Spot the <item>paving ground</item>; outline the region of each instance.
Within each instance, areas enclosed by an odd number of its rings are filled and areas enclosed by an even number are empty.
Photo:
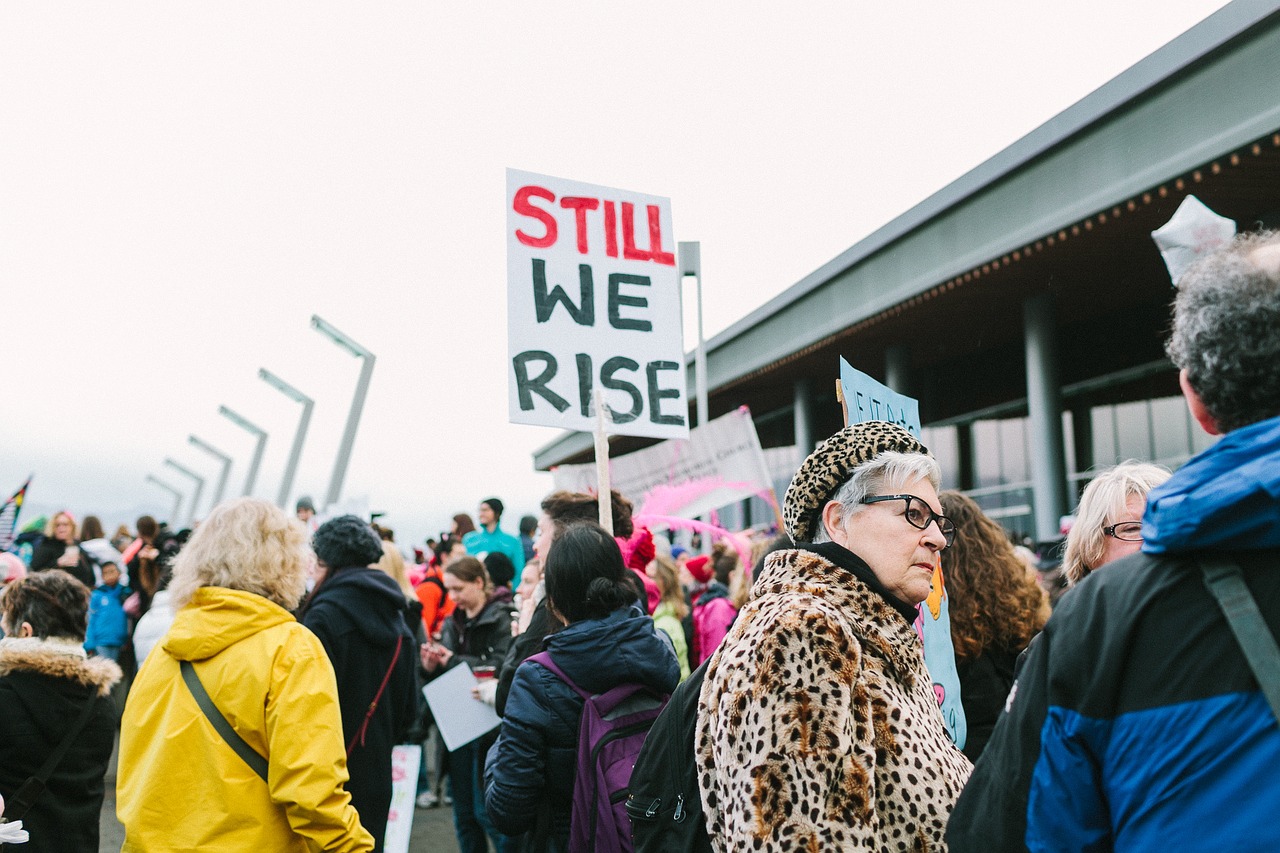
[[[415,853],[459,853],[453,827],[452,810],[444,806],[431,809],[416,809],[409,850]],[[116,757],[113,753],[105,781],[106,795],[100,819],[101,834],[100,839],[100,851],[120,851],[124,838],[124,831],[115,814]]]

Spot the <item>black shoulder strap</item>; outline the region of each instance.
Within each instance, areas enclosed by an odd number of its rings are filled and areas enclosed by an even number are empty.
[[[1235,637],[1275,716],[1280,722],[1280,650],[1243,578],[1242,570],[1232,559],[1216,556],[1204,556],[1199,560],[1207,585],[1217,600]]]
[[[196,674],[190,661],[180,660],[180,667],[183,679],[203,713],[218,733],[226,742],[264,782],[268,782],[268,761],[255,751],[234,729],[213,701]]]
[[[37,773],[27,779],[19,789],[9,798],[5,811],[7,820],[17,820],[22,818],[43,792],[51,775],[86,725],[98,700],[96,693],[92,688],[90,694],[77,719]]]

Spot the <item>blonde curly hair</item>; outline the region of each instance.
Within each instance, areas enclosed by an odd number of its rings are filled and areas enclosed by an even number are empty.
[[[239,590],[260,595],[289,610],[295,610],[305,591],[305,576],[313,558],[302,523],[266,501],[247,497],[217,505],[199,526],[175,559],[170,587],[174,609],[180,608],[189,602],[198,588],[208,586]]]

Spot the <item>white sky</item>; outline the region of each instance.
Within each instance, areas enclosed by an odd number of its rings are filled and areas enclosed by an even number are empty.
[[[226,403],[271,433],[255,494],[275,499],[300,408],[256,377],[264,365],[318,401],[293,494],[324,496],[360,363],[308,327],[317,312],[379,357],[343,493],[387,514],[402,543],[437,531],[491,493],[505,499],[508,531],[551,487],[550,476],[532,472],[531,453],[558,431],[507,424],[504,169],[508,166],[672,198],[676,240],[702,241],[707,335],[715,333],[1225,5],[1221,0],[1090,0],[1065,4],[1008,2],[810,3],[650,3],[8,3],[0,5],[0,329],[7,381],[0,421],[0,490],[6,495],[36,473],[24,518],[61,506],[114,523],[147,511],[166,517],[172,499],[143,478],[150,472],[189,492],[191,481],[162,464],[167,455],[206,475],[204,513],[220,464],[186,442],[192,432],[235,457],[228,495],[242,488],[254,439],[216,413]]]

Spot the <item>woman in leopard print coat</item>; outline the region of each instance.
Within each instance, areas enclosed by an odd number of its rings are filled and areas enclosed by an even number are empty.
[[[785,509],[788,530],[798,547],[772,554],[755,582],[751,597],[707,669],[701,694],[696,736],[700,789],[711,841],[717,851],[921,851],[946,850],[943,838],[948,815],[972,767],[948,738],[914,628],[915,606],[928,595],[936,555],[954,537],[954,528],[939,513],[937,464],[908,432],[883,422],[847,426],[806,459],[788,491]]]

